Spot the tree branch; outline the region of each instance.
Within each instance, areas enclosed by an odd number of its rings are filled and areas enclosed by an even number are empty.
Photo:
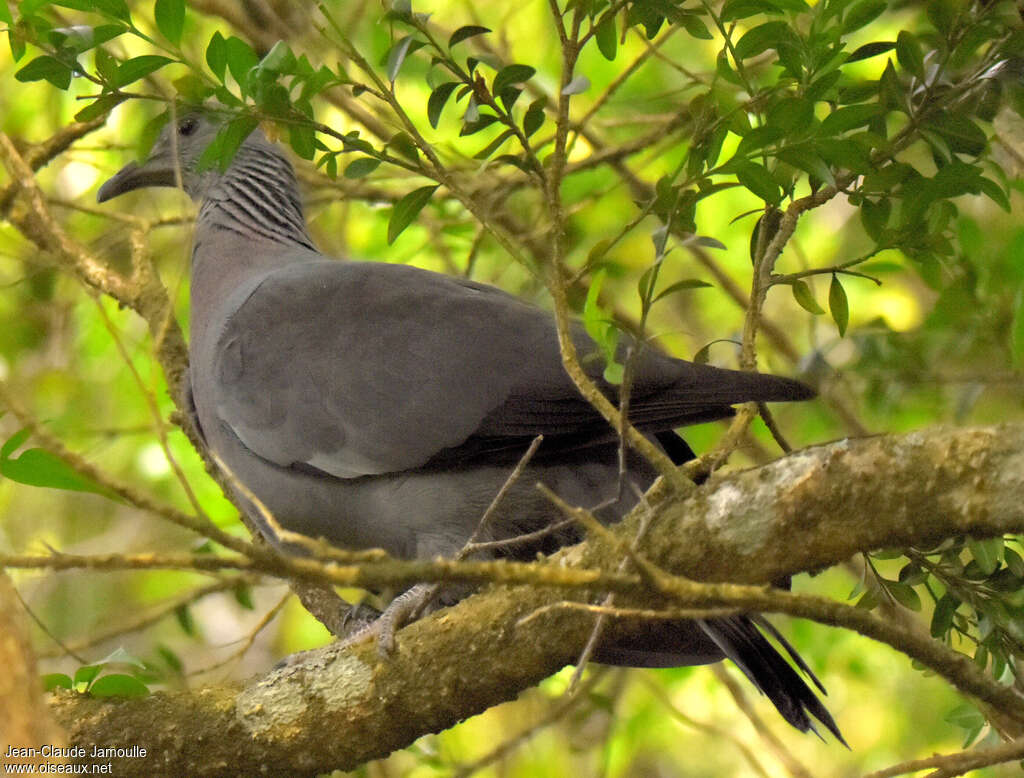
[[[260,771],[306,774],[353,768],[514,696],[574,659],[592,630],[593,616],[574,608],[552,608],[535,618],[526,618],[565,597],[564,589],[519,586],[493,589],[402,630],[395,655],[381,664],[372,645],[351,650],[328,647],[246,686],[221,686],[113,702],[60,693],[52,705],[73,743],[106,746],[138,745],[148,749],[147,759],[122,759],[114,769],[119,774],[218,774]],[[767,466],[715,478],[689,496],[661,501],[640,550],[648,562],[672,573],[702,580],[764,583],[795,572],[819,570],[866,549],[929,543],[965,533],[981,537],[1024,531],[1024,424],[985,428],[937,429],[901,436],[848,440],[800,451]],[[815,598],[740,586],[741,597],[715,596],[706,600],[750,602],[827,621],[829,608],[844,615],[837,623],[852,624],[851,607]],[[986,677],[964,656],[965,668],[937,666],[937,670],[1015,718],[1024,718],[1024,698]],[[595,539],[560,553],[560,563],[614,571],[622,554],[616,544]],[[635,535],[637,515],[613,530],[624,544]],[[862,612],[866,635],[884,621]],[[940,656],[959,656],[931,640]],[[647,600],[663,607],[665,600],[649,593]],[[629,627],[614,620],[608,631]],[[908,632],[892,626],[894,637]]]

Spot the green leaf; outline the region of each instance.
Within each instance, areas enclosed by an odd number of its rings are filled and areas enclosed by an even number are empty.
[[[896,49],[897,59],[902,67],[919,79],[924,79],[924,59],[920,43],[914,34],[907,30],[901,30],[898,35],[896,43]]]
[[[878,243],[883,231],[887,225],[891,214],[891,200],[884,198],[876,202],[867,199],[861,204],[860,211],[861,220],[867,234]]]
[[[787,163],[815,177],[822,182],[835,185],[834,176],[827,163],[806,144],[782,149],[776,152],[777,159]]]
[[[179,675],[183,674],[184,668],[184,664],[180,657],[171,649],[159,643],[156,647],[156,651],[172,671]]]
[[[582,320],[586,331],[595,342],[599,343],[604,335],[607,318],[600,308],[598,302],[602,285],[607,275],[607,270],[602,268],[592,276],[587,292],[582,313]]]
[[[798,12],[808,10],[808,5],[802,0],[726,0],[722,7],[721,18],[723,22],[739,20],[757,14],[778,14],[788,11]]]
[[[250,70],[258,64],[259,59],[249,44],[234,35],[224,40],[224,45],[227,67],[243,94],[247,94],[247,76]]]
[[[515,134],[513,129],[506,129],[487,145],[473,156],[474,159],[482,160],[490,157],[495,151]]]
[[[14,433],[0,448],[0,461],[7,459],[25,443],[31,435],[31,428],[25,427]]]
[[[801,97],[788,97],[780,100],[768,110],[766,122],[766,126],[776,127],[788,134],[798,133],[810,127],[814,119],[814,106],[811,101]]]
[[[979,712],[975,706],[970,704],[963,704],[948,713],[944,718],[945,722],[964,729],[971,729],[977,726],[983,726],[986,720],[983,714]]]
[[[198,167],[200,171],[209,169],[216,163],[222,172],[226,170],[240,146],[248,136],[256,127],[258,123],[254,118],[247,116],[242,116],[230,121],[220,129],[212,142],[201,154],[198,163]]]
[[[746,161],[739,165],[735,174],[739,182],[754,194],[770,204],[777,204],[781,198],[779,185],[769,171],[763,166],[757,163]]]
[[[871,103],[846,106],[838,109],[823,119],[820,127],[822,135],[838,135],[852,129],[866,125],[882,113],[882,109],[879,105]]]
[[[346,166],[343,174],[346,179],[356,179],[364,177],[377,169],[381,163],[380,160],[370,157],[362,157],[354,160]]]
[[[764,125],[752,129],[743,136],[735,152],[736,157],[745,157],[756,151],[781,139],[786,134],[781,127]]]
[[[885,586],[890,595],[901,605],[913,611],[920,611],[922,606],[920,598],[916,591],[909,585],[895,581],[886,581]]]
[[[176,45],[180,43],[184,25],[185,15],[185,0],[156,0],[154,14],[157,27],[161,33],[167,40]]]
[[[837,275],[833,274],[830,286],[829,295],[829,306],[832,317],[836,324],[838,330],[841,337],[845,335],[849,318],[849,311],[847,295]]]
[[[951,629],[956,611],[961,603],[958,599],[947,593],[940,598],[935,607],[932,617],[930,627],[931,635],[935,638],[940,638],[944,635]]]
[[[433,129],[437,128],[441,114],[445,105],[458,84],[457,82],[447,82],[436,87],[431,93],[428,99],[427,110],[428,121]]]
[[[457,44],[472,37],[492,32],[492,30],[483,26],[473,25],[468,25],[456,29],[449,38],[448,45],[449,49],[453,47]]]
[[[289,141],[292,148],[299,157],[308,160],[313,160],[316,148],[316,141],[315,130],[312,125],[302,123],[300,124],[292,124],[289,129]]]
[[[612,13],[606,13],[595,29],[594,34],[598,48],[604,58],[610,61],[615,59],[617,52],[618,37],[616,25],[616,16]]]
[[[1004,560],[1011,573],[1019,579],[1024,579],[1024,558],[1010,547],[1004,547]]]
[[[440,185],[428,185],[412,191],[395,203],[389,220],[387,232],[387,241],[389,245],[409,226],[423,208],[429,201],[433,193],[438,189]]]
[[[237,585],[233,591],[234,597],[241,607],[248,610],[254,610],[255,608],[252,598],[252,591],[250,587],[246,585]]]
[[[227,52],[226,39],[222,36],[220,32],[215,32],[211,38],[206,50],[206,61],[212,73],[223,83],[227,65]]]
[[[986,177],[982,177],[979,182],[983,193],[1003,209],[1007,213],[1011,213],[1011,205],[1006,193],[1002,187],[994,181]]]
[[[670,285],[656,295],[652,300],[652,304],[665,297],[680,291],[711,287],[712,285],[707,282],[696,279],[686,279],[674,283]]]
[[[390,138],[385,146],[385,150],[393,150],[407,159],[415,163],[419,163],[419,153],[414,140],[408,133],[403,131],[397,133]]]
[[[817,315],[826,313],[818,304],[814,298],[809,287],[804,281],[798,279],[792,282],[792,291],[794,298],[799,305],[810,313]]]
[[[984,540],[967,539],[967,547],[981,570],[986,575],[991,575],[998,568],[1003,555],[1004,542],[1002,538],[992,538]]]
[[[947,111],[936,115],[926,126],[940,134],[946,141],[953,152],[962,153],[972,156],[978,156],[983,152],[988,143],[987,136],[971,119],[961,113]]]
[[[76,121],[82,122],[86,122],[104,115],[108,113],[127,98],[127,95],[119,94],[104,94],[77,112],[74,117]]]
[[[72,679],[68,675],[61,673],[51,673],[42,676],[44,691],[51,691],[57,688],[73,689]]]
[[[846,60],[846,63],[851,63],[867,59],[885,53],[894,49],[897,43],[893,42],[872,42],[867,44],[862,45],[852,52]]]
[[[65,90],[69,87],[71,79],[71,68],[66,64],[49,55],[41,55],[28,63],[15,73],[16,80],[23,82],[31,82],[45,79],[61,90]]]
[[[119,88],[127,85],[148,75],[173,62],[170,58],[159,55],[143,55],[124,61],[119,67],[113,85]]]
[[[190,104],[200,104],[213,94],[213,87],[209,85],[206,81],[194,72],[190,72],[183,76],[173,80],[172,83],[179,97],[184,101]]]
[[[88,689],[90,695],[94,697],[143,697],[150,694],[149,688],[141,681],[133,676],[124,674],[108,674],[95,681]]]
[[[130,23],[131,19],[129,11],[127,6],[123,0],[91,0],[91,10],[98,12],[106,16],[116,18]]]
[[[16,459],[5,455],[0,460],[0,475],[16,482],[32,486],[93,493],[113,497],[108,491],[88,478],[80,474],[62,460],[44,449],[27,449]]]
[[[542,98],[531,104],[524,116],[523,123],[523,127],[524,135],[528,138],[534,134],[543,124],[545,118],[544,107],[545,100]]]
[[[393,45],[390,50],[387,57],[386,71],[388,79],[393,84],[408,54],[423,46],[423,42],[418,40],[413,35],[409,35],[402,38]]]
[[[688,13],[682,17],[681,22],[682,26],[686,29],[690,36],[700,40],[711,40],[714,38],[704,23],[695,13]]]
[[[174,612],[179,625],[186,634],[190,636],[195,636],[196,632],[194,620],[190,609],[186,603],[177,607]]]
[[[513,84],[522,83],[529,80],[535,74],[536,70],[531,66],[520,64],[513,64],[505,67],[498,71],[493,80],[492,85],[492,94],[500,94],[504,88]]]
[[[82,684],[87,685],[93,681],[102,671],[103,667],[101,663],[90,665],[85,665],[78,668],[75,672],[73,682],[75,686]]]
[[[771,21],[753,28],[743,35],[734,47],[736,57],[742,60],[755,56],[773,48],[777,50],[779,46],[796,44],[795,35],[787,22],[781,21]]]
[[[887,0],[860,0],[850,6],[843,21],[843,34],[848,34],[869,24],[884,12],[888,6]]]
[[[297,64],[297,60],[291,48],[283,41],[277,41],[267,54],[263,58],[259,63],[259,68],[273,73],[293,73]]]

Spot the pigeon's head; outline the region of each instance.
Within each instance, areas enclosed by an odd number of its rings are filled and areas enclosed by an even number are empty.
[[[141,163],[130,162],[101,186],[97,194],[97,201],[103,202],[126,192],[145,187],[182,187],[193,199],[200,199],[214,177],[219,175],[215,167],[200,173],[199,164],[201,155],[214,139],[221,125],[213,119],[201,112],[191,111],[168,123],[157,138],[147,159]]]

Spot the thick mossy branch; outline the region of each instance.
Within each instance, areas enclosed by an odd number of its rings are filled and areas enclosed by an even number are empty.
[[[53,709],[75,744],[106,746],[138,745],[147,748],[147,758],[120,760],[115,774],[177,775],[276,774],[307,775],[357,766],[509,699],[576,658],[589,633],[594,617],[577,609],[548,607],[567,597],[562,589],[519,586],[493,589],[402,630],[394,657],[379,662],[373,645],[342,651],[331,646],[243,687],[218,687],[118,701],[101,701],[63,693],[53,698]],[[968,533],[981,537],[1024,531],[1024,424],[986,428],[936,429],[900,436],[847,440],[801,451],[767,466],[714,479],[689,496],[659,503],[639,553],[660,570],[701,580],[761,584],[795,572],[820,569],[862,550],[931,542]],[[893,644],[920,659],[962,689],[979,696],[1013,718],[1024,718],[1024,698],[986,678],[965,656],[962,663],[941,644],[862,611],[815,598],[748,587],[715,587],[715,602],[787,611],[852,628]],[[622,556],[616,545],[598,539],[562,552],[563,562],[613,570]],[[664,596],[637,593],[634,600],[663,605],[688,586],[682,578],[650,579]],[[636,535],[635,517],[614,530],[626,541]]]

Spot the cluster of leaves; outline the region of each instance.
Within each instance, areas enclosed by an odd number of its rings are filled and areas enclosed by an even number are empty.
[[[869,555],[866,578],[849,594],[851,598],[859,596],[856,606],[871,609],[884,602],[919,612],[923,610],[923,597],[930,601],[930,630],[933,637],[956,649],[967,652],[981,669],[989,669],[995,678],[1007,683],[1024,683],[1018,660],[1024,653],[1024,560],[1020,538],[994,538],[983,540],[964,538],[948,540],[933,548],[886,551]],[[880,572],[878,562],[897,559],[904,563],[891,578]]]
[[[62,688],[97,697],[137,697],[146,696],[150,693],[147,666],[142,661],[119,648],[103,659],[93,664],[83,665],[76,670],[73,677],[63,673],[48,674],[43,676],[43,683],[46,691]],[[111,669],[127,669],[129,672],[110,672]]]

